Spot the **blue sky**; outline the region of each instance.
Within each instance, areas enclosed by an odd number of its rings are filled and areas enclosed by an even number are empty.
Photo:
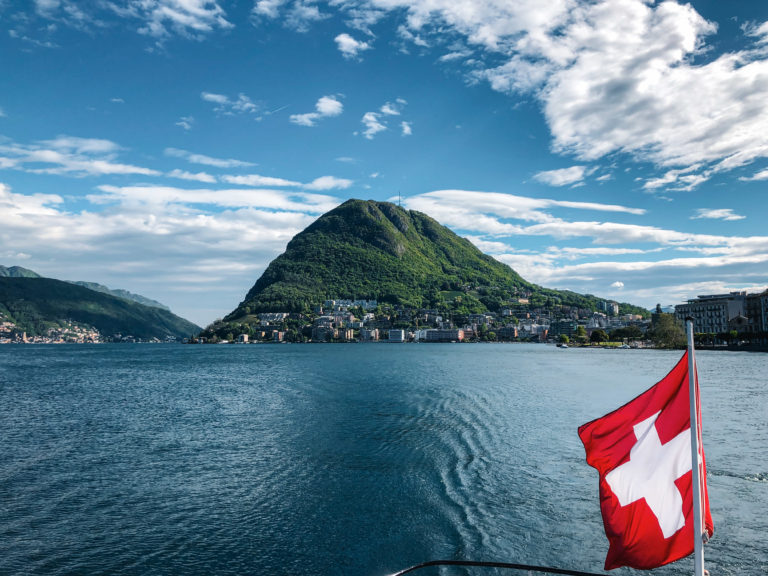
[[[768,287],[768,4],[761,2],[691,2],[540,0],[334,0],[327,2],[268,0],[43,0],[19,2],[0,0],[0,264],[25,266],[52,278],[93,281],[143,294],[168,304],[175,312],[202,325],[231,311],[291,238],[321,214],[349,198],[393,200],[431,215],[532,281],[646,306],[677,304],[698,294],[738,290],[761,291]]]

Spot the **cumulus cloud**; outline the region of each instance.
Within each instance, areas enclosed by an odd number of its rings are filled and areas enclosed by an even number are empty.
[[[294,114],[289,117],[289,121],[298,125],[310,127],[315,126],[316,122],[322,118],[339,116],[343,111],[343,105],[338,96],[332,95],[320,97],[315,105],[315,112],[300,114]]]
[[[380,107],[378,111],[366,112],[361,120],[365,128],[362,133],[368,139],[372,139],[379,133],[388,130],[388,117],[400,116],[404,107],[407,105],[407,100],[398,97],[394,102],[387,102]],[[400,124],[402,136],[411,135],[412,131],[411,123],[403,120]]]
[[[134,0],[129,3],[128,8],[122,9],[116,8],[115,12],[122,15],[130,15],[141,19],[144,23],[139,32],[158,38],[168,37],[172,31],[184,36],[193,37],[208,33],[217,28],[222,29],[227,29],[233,26],[226,18],[226,14],[217,0]]]
[[[574,166],[567,168],[539,172],[534,175],[534,179],[545,184],[552,186],[562,186],[580,183],[584,179],[586,168],[585,166]]]
[[[718,173],[740,168],[768,155],[763,136],[768,132],[768,23],[755,23],[744,26],[746,48],[712,56],[708,44],[717,32],[717,26],[707,20],[690,4],[636,0],[558,0],[543,3],[536,0],[479,3],[472,0],[350,0],[332,5],[345,14],[370,13],[372,22],[389,13],[402,20],[397,29],[400,39],[418,45],[445,45],[448,37],[464,47],[444,55],[443,62],[459,61],[467,49],[478,53],[469,72],[471,79],[487,81],[493,89],[507,93],[520,93],[538,100],[550,129],[553,150],[589,163],[616,153],[667,169],[663,177],[648,180],[647,189],[693,190]],[[370,45],[342,33],[335,40],[345,57],[355,58]],[[269,11],[279,10],[279,2],[268,2]],[[706,98],[691,99],[690,94],[706,94]],[[366,116],[373,127],[377,118]]]
[[[620,289],[624,288],[624,283],[620,281],[614,281],[610,286],[611,288]]]
[[[172,148],[166,148],[164,152],[166,156],[181,158],[191,163],[205,165],[220,168],[251,167],[255,165],[254,163],[233,159],[220,159],[201,154],[193,153],[182,149]]]
[[[366,129],[362,132],[367,139],[373,139],[377,133],[387,130],[387,126],[381,122],[381,114],[373,112],[366,112],[361,121],[364,125]]]
[[[359,41],[355,39],[347,33],[343,33],[336,36],[335,41],[339,50],[345,59],[358,59],[360,53],[371,48],[371,47],[366,41]]]
[[[202,92],[201,97],[204,101],[209,102],[214,104],[214,112],[225,115],[233,115],[247,113],[254,113],[258,112],[259,108],[248,96],[242,93],[238,94],[237,98],[231,99],[225,95],[207,92]]]
[[[691,219],[716,219],[730,221],[735,221],[745,219],[745,216],[734,213],[733,209],[696,209],[696,215],[692,216]]]

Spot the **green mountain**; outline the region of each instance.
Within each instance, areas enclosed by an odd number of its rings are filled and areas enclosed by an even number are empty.
[[[163,309],[147,306],[121,298],[95,291],[67,282],[46,278],[0,277],[0,312],[5,320],[15,323],[19,331],[26,331],[28,335],[44,335],[51,328],[63,326],[70,322],[92,326],[105,336],[111,336],[115,334],[130,335],[142,339],[189,336],[200,332],[200,327]]]
[[[72,281],[71,283],[96,291],[139,303],[146,306],[159,308],[170,312],[170,308],[159,302],[141,295],[133,293],[129,291],[121,289],[111,289],[103,285],[97,283],[81,281]]]
[[[141,295],[137,294],[121,289],[111,289],[103,285],[97,283],[81,281],[67,281],[69,282],[95,291],[100,292],[139,303],[147,306],[160,308],[170,312],[170,308],[161,303]],[[7,267],[0,265],[0,278],[4,277],[19,278],[42,278],[42,276],[31,270],[17,266]]]
[[[553,308],[567,306],[595,310],[600,299],[594,296],[544,288],[528,282],[508,266],[481,252],[470,242],[423,213],[406,210],[392,203],[350,200],[321,217],[290,241],[284,253],[272,261],[238,307],[225,318],[224,322],[242,322],[258,312],[308,312],[328,299],[371,299],[410,308],[429,308],[458,314],[499,310],[528,301],[528,306]],[[628,304],[621,304],[621,313],[633,312],[647,315],[648,311]]]
[[[40,278],[41,276],[32,270],[26,269],[22,267],[16,266],[7,267],[0,265],[0,278],[10,277],[11,278]]]

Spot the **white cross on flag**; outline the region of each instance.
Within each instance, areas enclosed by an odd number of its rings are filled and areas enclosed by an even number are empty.
[[[703,530],[694,531],[690,399],[688,383],[688,351],[664,379],[624,406],[579,428],[579,435],[585,447],[588,463],[599,471],[601,508],[609,549],[605,563],[606,570],[623,566],[650,569],[672,562],[692,553],[694,549],[694,534]],[[696,381],[700,472],[704,524],[708,535],[712,536],[713,528],[706,488],[706,468],[700,440],[700,416],[698,405],[698,381]]]

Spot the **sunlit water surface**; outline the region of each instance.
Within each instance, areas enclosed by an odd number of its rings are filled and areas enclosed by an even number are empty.
[[[0,574],[207,575],[286,574],[317,575],[384,575],[422,561],[439,558],[507,561],[601,572],[607,545],[599,512],[596,471],[586,464],[576,427],[614,409],[662,378],[678,360],[680,352],[560,349],[543,345],[357,345],[180,346],[174,345],[2,346],[0,359]],[[768,354],[698,352],[711,503],[717,533],[706,549],[707,567],[717,576],[768,574]],[[692,574],[690,557],[656,572],[665,575]],[[469,574],[458,569],[427,569],[420,574]],[[486,570],[471,574],[511,574]]]

